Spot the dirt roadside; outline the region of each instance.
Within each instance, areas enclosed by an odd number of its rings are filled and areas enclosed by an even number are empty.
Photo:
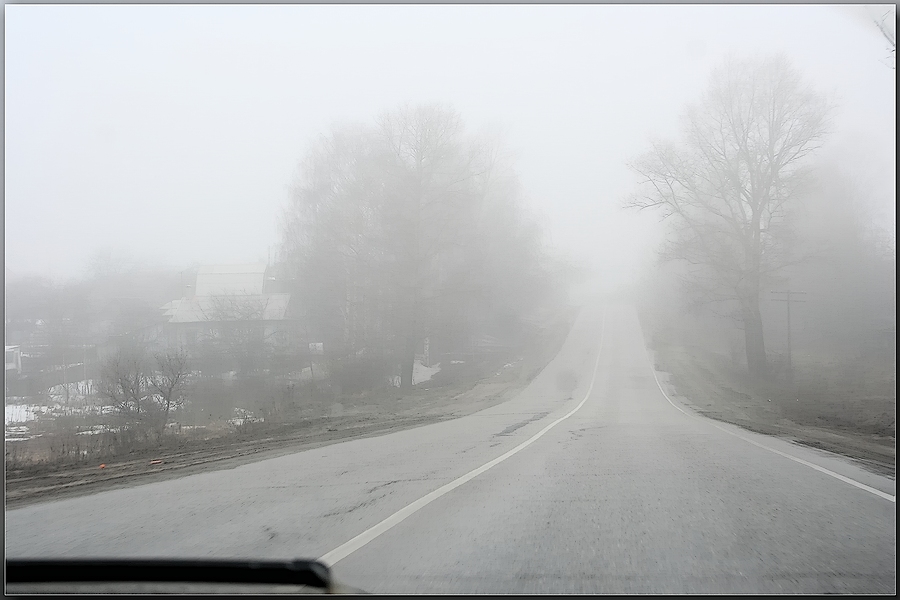
[[[771,394],[771,398],[747,390],[720,365],[682,347],[672,345],[660,344],[654,354],[655,368],[662,374],[667,386],[679,400],[707,417],[736,425],[755,432],[781,437],[796,443],[842,455],[852,459],[865,469],[894,479],[896,471],[896,445],[893,410],[881,398],[879,403],[858,399],[847,409],[859,413],[865,410],[871,411],[875,418],[885,424],[884,428],[866,426],[844,420],[819,398],[795,398]]]
[[[556,320],[524,353],[524,357],[514,364],[507,364],[479,381],[446,385],[419,384],[409,393],[341,401],[339,413],[305,418],[289,424],[255,424],[243,432],[212,439],[187,441],[177,448],[138,452],[106,462],[101,470],[96,462],[5,471],[5,497],[7,510],[41,502],[90,494],[111,489],[134,486],[181,477],[205,471],[235,468],[241,465],[350,440],[382,435],[468,415],[509,400],[524,388],[558,352],[574,321],[576,310],[570,310]]]
[[[382,435],[470,414],[512,398],[527,382],[501,384],[485,382],[441,405],[428,408],[428,404],[438,404],[438,397],[433,397],[416,411],[409,407],[401,408],[394,414],[365,410],[342,416],[311,419],[269,430],[259,430],[260,439],[241,439],[237,437],[206,442],[198,440],[175,452],[143,452],[123,460],[111,461],[101,470],[96,464],[76,466],[44,473],[13,475],[6,478],[6,509],[12,509],[38,502],[94,493],[105,490],[146,484],[210,470],[230,469],[245,464],[349,440]]]

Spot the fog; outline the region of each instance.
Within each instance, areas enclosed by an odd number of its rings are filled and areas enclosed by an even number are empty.
[[[895,593],[896,407],[896,127],[895,6],[727,5],[16,5],[5,6],[5,481],[10,557],[245,557],[254,577],[281,575],[262,560],[318,556],[315,574],[333,572],[369,592]],[[12,561],[9,578],[66,572]],[[231,563],[190,572],[243,574]]]
[[[837,107],[828,151],[870,174],[874,218],[894,230],[895,73],[887,64],[887,43],[861,7],[783,6],[604,6],[362,6],[62,6],[10,5],[5,10],[6,61],[5,262],[7,279],[32,273],[64,280],[81,276],[97,253],[179,269],[198,264],[266,261],[278,243],[278,220],[307,149],[336,123],[371,123],[377,114],[405,104],[440,102],[453,106],[472,133],[484,129],[502,133],[530,208],[540,217],[549,247],[595,269],[607,288],[629,283],[654,259],[660,233],[659,216],[620,210],[636,179],[625,165],[654,139],[674,136],[679,130],[679,115],[703,90],[711,69],[730,53],[742,56],[783,52],[812,85],[831,97]]]

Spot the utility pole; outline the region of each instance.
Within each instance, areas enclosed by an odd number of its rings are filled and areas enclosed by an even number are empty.
[[[771,290],[770,294],[784,294],[786,298],[772,298],[773,301],[777,301],[786,302],[787,330],[787,354],[788,376],[790,380],[793,380],[792,355],[791,334],[791,302],[805,302],[805,300],[799,300],[792,298],[792,295],[806,295],[805,291],[792,291],[789,289],[785,291],[777,291]]]

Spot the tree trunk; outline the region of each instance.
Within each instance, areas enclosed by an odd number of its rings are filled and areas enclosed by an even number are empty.
[[[762,382],[767,373],[766,356],[762,320],[760,310],[760,298],[761,226],[759,210],[754,210],[751,221],[752,238],[751,243],[751,266],[744,295],[742,299],[744,328],[748,370],[752,386]]]
[[[766,374],[767,369],[762,320],[759,308],[758,298],[744,299],[743,319],[745,343],[748,370],[752,383],[759,383]]]
[[[165,429],[168,422],[170,412],[171,400],[167,397],[165,401],[165,408],[161,428],[161,435],[165,433]]]
[[[413,383],[413,375],[415,356],[418,345],[419,325],[418,327],[419,307],[418,302],[414,299],[409,299],[404,303],[405,313],[402,347],[400,351],[401,389],[408,389],[412,387]]]
[[[413,384],[413,375],[415,356],[417,345],[416,333],[414,323],[411,328],[406,337],[404,350],[401,359],[401,389],[410,389]]]

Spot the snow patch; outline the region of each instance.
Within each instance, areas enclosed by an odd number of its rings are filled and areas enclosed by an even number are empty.
[[[8,425],[16,423],[27,423],[35,420],[36,405],[6,405],[5,410],[5,424]]]
[[[412,381],[413,385],[419,384],[429,380],[437,373],[441,370],[440,363],[438,363],[430,367],[425,366],[420,360],[415,360],[413,367],[413,372]],[[392,383],[394,387],[400,387],[401,383],[401,376],[394,376],[392,379]]]

